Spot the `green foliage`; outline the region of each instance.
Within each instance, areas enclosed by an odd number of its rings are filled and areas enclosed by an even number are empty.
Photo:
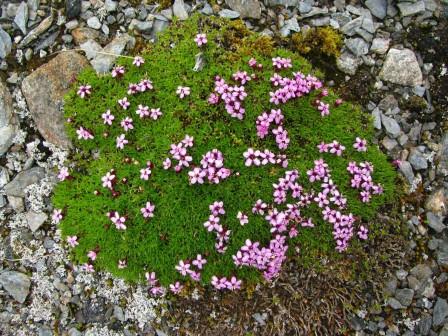
[[[71,251],[73,259],[80,263],[86,262],[88,250],[99,249],[95,269],[105,269],[130,281],[143,281],[145,271],[155,271],[163,286],[183,278],[174,269],[179,260],[192,259],[198,254],[206,255],[208,262],[202,274],[202,282],[209,282],[212,275],[227,276],[234,274],[251,284],[260,279],[258,271],[244,267],[236,270],[231,257],[248,239],[266,244],[270,239],[269,224],[260,216],[253,215],[250,210],[257,199],[272,202],[273,185],[286,171],[278,166],[248,167],[244,166],[243,153],[250,147],[279,152],[273,138],[261,140],[256,135],[255,120],[261,113],[274,107],[269,101],[269,93],[272,89],[269,79],[273,73],[271,59],[261,50],[254,49],[250,56],[245,48],[226,48],[225,36],[236,36],[235,24],[221,19],[195,16],[183,24],[175,21],[150,52],[144,54],[145,64],[139,68],[132,66],[132,60],[121,58],[118,62],[128,70],[120,81],[109,75],[98,77],[91,68],[78,75],[78,83],[65,98],[65,116],[73,121],[66,127],[78,150],[71,156],[76,168],[70,170],[73,179],[58,184],[53,200],[55,208],[64,209],[64,218],[60,224],[64,236],[78,235],[79,245]],[[334,108],[335,95],[332,91],[324,100],[331,104],[331,114],[323,119],[312,104],[318,93],[280,105],[291,142],[286,152],[289,160],[288,170],[298,169],[300,173],[299,183],[307,190],[311,187],[305,172],[312,167],[314,160],[323,157],[330,167],[333,179],[348,199],[348,210],[364,221],[371,219],[382,205],[394,196],[394,171],[382,153],[371,142],[366,153],[357,152],[351,147],[356,137],[374,138],[370,118],[349,102]],[[161,169],[162,162],[169,154],[170,144],[179,142],[187,134],[194,137],[195,145],[189,152],[196,164],[206,152],[216,148],[223,152],[225,166],[239,173],[216,185],[189,185],[186,169],[179,174]],[[222,105],[209,105],[207,99],[214,87],[214,76],[219,75],[231,83],[231,74],[239,70],[252,72],[247,63],[252,56],[264,65],[264,71],[257,72],[259,79],[246,83],[245,118],[241,121],[230,117]],[[320,210],[312,205],[303,215],[313,217],[316,227],[299,229],[299,236],[289,243],[291,252],[299,245],[301,255],[311,261],[318,255],[336,256],[331,227],[321,219]],[[351,160],[372,162],[374,166],[374,181],[383,185],[385,194],[373,197],[368,205],[359,202],[358,191],[349,188],[350,177],[345,167]],[[220,220],[232,231],[228,251],[222,255],[214,251],[215,235],[207,232],[203,226],[209,215],[209,205],[216,200],[224,201],[226,213]],[[145,78],[152,79],[155,90],[128,97],[132,106],[126,111],[118,107],[117,100],[127,96],[127,83],[136,83]],[[119,197],[113,198],[108,190],[101,186],[101,178],[111,169],[115,169],[119,179],[127,177],[127,184],[118,183]],[[194,73],[195,55],[200,51],[193,40],[198,32],[206,33],[209,41],[203,52],[207,63],[202,71]],[[337,140],[348,148],[342,157],[329,154],[319,154],[316,145],[322,141],[329,142]],[[301,57],[287,50],[279,49],[274,51],[275,56],[290,57],[293,61],[293,71],[311,72],[310,64]],[[127,116],[133,118],[135,129],[125,134],[130,143],[122,150],[117,149],[115,139],[124,131],[118,123]],[[157,121],[139,118],[135,111],[139,104],[161,109],[163,116]],[[105,213],[113,210],[128,216],[126,231],[117,231]],[[149,159],[156,165],[148,182],[141,180],[139,171]],[[145,221],[139,212],[148,200],[156,206],[154,218]],[[91,84],[93,93],[89,99],[80,99],[75,93],[80,84]],[[87,141],[77,139],[76,130],[81,126],[93,131],[95,139]],[[191,95],[182,100],[175,93],[178,85],[191,87]],[[114,124],[109,126],[103,124],[101,116],[109,108],[115,117]],[[239,40],[254,41],[259,37],[241,28]],[[249,214],[249,224],[241,226],[236,217],[238,210]],[[127,259],[128,268],[118,269],[118,259]],[[293,72],[282,70],[282,74],[289,75]]]
[[[339,56],[342,45],[342,37],[340,33],[331,27],[319,27],[315,28],[310,28],[302,32],[293,34],[292,41],[294,48],[303,55],[311,53],[318,54],[322,54],[335,57]]]

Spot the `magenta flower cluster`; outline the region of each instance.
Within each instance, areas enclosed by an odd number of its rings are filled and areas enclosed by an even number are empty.
[[[341,156],[343,151],[345,151],[346,148],[336,140],[332,140],[334,141],[330,143],[325,143],[323,142],[316,147],[318,148],[320,153],[329,153],[333,154],[337,156]]]
[[[210,184],[211,183],[218,184],[223,180],[229,177],[231,173],[230,169],[224,167],[224,158],[222,152],[217,149],[213,149],[202,156],[201,165],[200,167],[196,167],[188,173],[190,182],[192,184],[203,184],[206,178]]]
[[[220,222],[220,215],[225,215],[224,205],[222,201],[216,201],[208,207],[211,213],[207,221],[202,225],[206,228],[208,232],[215,232],[216,236],[216,240],[215,247],[218,253],[224,253],[227,248],[227,244],[230,238],[231,230],[226,229]]]
[[[284,115],[280,109],[271,109],[269,114],[265,112],[258,116],[256,121],[257,135],[262,139],[266,137],[269,133],[270,128],[272,123],[276,123],[277,127],[272,129],[272,133],[275,137],[276,142],[279,149],[283,150],[287,148],[290,141],[288,136],[288,132],[283,128]]]
[[[219,278],[216,276],[212,276],[211,283],[213,287],[219,290],[230,290],[232,291],[241,289],[242,280],[237,279],[234,275],[229,280],[225,277]]]
[[[186,135],[182,141],[177,144],[171,144],[170,154],[171,154],[173,160],[177,161],[177,163],[174,167],[175,172],[179,173],[184,167],[189,167],[190,163],[192,160],[192,156],[188,155],[187,149],[193,146],[194,142],[194,138],[188,135]],[[172,165],[172,161],[170,158],[166,158],[163,163],[163,169],[168,170]]]
[[[368,162],[362,162],[358,164],[355,162],[349,162],[347,170],[352,176],[351,183],[351,187],[360,190],[360,197],[362,202],[367,203],[371,200],[371,196],[381,194],[383,193],[383,189],[381,185],[373,183],[373,179],[371,175],[373,172],[373,165]]]
[[[249,167],[253,165],[260,166],[270,164],[278,164],[284,168],[287,168],[288,162],[286,155],[282,154],[278,154],[276,155],[272,152],[270,150],[266,149],[262,151],[258,150],[254,150],[253,148],[248,148],[243,154],[245,161],[245,166]]]
[[[208,100],[210,104],[217,104],[221,101],[224,101],[226,111],[233,117],[242,120],[245,114],[245,110],[242,104],[247,95],[244,86],[231,86],[226,83],[224,79],[219,76],[215,76],[215,84],[214,93],[211,94]],[[239,78],[243,75],[234,74],[238,78]],[[248,82],[246,80],[244,83]],[[242,82],[242,80],[238,79],[239,80]]]

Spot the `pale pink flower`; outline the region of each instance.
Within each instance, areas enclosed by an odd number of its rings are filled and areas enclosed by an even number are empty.
[[[68,171],[68,168],[66,167],[62,167],[59,172],[57,176],[60,181],[63,181],[67,179],[70,175]]]
[[[122,134],[116,138],[116,147],[120,149],[123,149],[124,147],[124,145],[128,144],[128,140],[126,139],[125,138],[125,134]]]
[[[133,65],[137,66],[135,67],[139,67],[146,62],[144,60],[141,56],[135,56],[133,61]]]
[[[80,244],[78,242],[77,239],[78,239],[77,236],[67,236],[67,243],[72,247],[74,247]]]
[[[54,209],[52,215],[52,222],[53,224],[57,224],[61,221],[63,217],[62,213],[62,209]]]
[[[95,251],[91,250],[92,251],[89,251],[87,255],[89,259],[93,260],[92,261],[96,260],[97,256],[97,253]]]

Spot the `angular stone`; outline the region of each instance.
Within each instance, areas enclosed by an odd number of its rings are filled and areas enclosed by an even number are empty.
[[[224,9],[219,12],[219,16],[224,18],[233,19],[239,18],[240,14],[241,13],[232,10]]]
[[[185,8],[185,5],[183,0],[175,0],[173,6],[173,12],[176,17],[181,20],[185,20],[188,18],[188,14]]]
[[[4,187],[5,194],[9,196],[21,197],[25,197],[25,193],[24,189],[28,186],[32,184],[37,183],[46,176],[45,169],[41,167],[35,167],[30,169],[23,171],[17,174],[13,180]]]
[[[74,41],[77,45],[80,45],[85,42],[89,40],[97,40],[97,37],[98,39],[100,33],[98,31],[88,27],[78,27],[80,28],[75,28],[71,33],[73,37]]]
[[[389,298],[388,300],[388,304],[392,309],[396,310],[404,308],[402,305],[397,299],[393,298]]]
[[[395,294],[395,297],[403,306],[408,307],[412,302],[412,300],[414,296],[414,290],[407,288],[403,288],[405,289],[398,289]]]
[[[337,59],[336,66],[337,64],[338,69],[348,74],[353,75],[355,74],[358,67],[362,64],[362,60],[349,52],[343,52]]]
[[[240,13],[240,17],[243,18],[247,18],[260,19],[261,15],[261,6],[259,1],[257,0],[225,0],[225,3],[233,10]]]
[[[398,122],[394,119],[385,115],[382,115],[381,118],[382,124],[384,127],[387,134],[393,138],[397,138],[400,134],[401,130],[399,125]]]
[[[389,47],[390,41],[390,39],[384,38],[374,38],[372,42],[372,44],[370,50],[373,52],[381,55],[386,53]]]
[[[14,21],[19,28],[22,32],[25,35],[27,31],[26,26],[27,28],[28,16],[28,6],[26,2],[21,2],[21,3],[18,8],[17,11]]]
[[[12,144],[14,136],[18,129],[18,121],[17,116],[14,112],[12,98],[7,87],[5,83],[0,78],[0,156],[4,154],[9,148]]]
[[[439,175],[446,176],[448,175],[448,132],[446,133],[445,133],[442,139],[440,149],[437,155],[439,159],[438,162],[437,168],[437,172]]]
[[[58,146],[66,149],[71,147],[71,143],[65,132],[63,114],[61,109],[64,94],[69,90],[71,81],[88,65],[87,59],[83,56],[73,51],[65,52],[59,54],[47,64],[41,66],[24,79],[22,83],[22,90],[26,99],[31,115],[34,120],[39,131],[46,140]]]
[[[290,19],[285,21],[285,25],[280,29],[280,31],[283,37],[287,37],[292,32],[290,31],[296,32],[300,32],[300,27],[299,25],[296,17],[294,17]]]
[[[81,11],[81,0],[66,0],[66,15],[69,20],[75,18],[80,15]]]
[[[87,24],[90,28],[98,30],[101,28],[101,23],[97,17],[93,16],[87,20]]]
[[[445,194],[445,192],[444,188],[440,188],[432,193],[428,196],[425,205],[425,209],[432,212],[436,214],[442,214],[440,215],[446,214],[446,213],[448,209],[448,200]]]
[[[422,73],[414,53],[412,50],[408,49],[398,50],[400,49],[391,48],[388,53],[385,61],[379,75],[381,79],[400,85],[411,86],[422,85]]]
[[[348,49],[356,56],[366,55],[369,51],[369,44],[361,38],[357,37],[358,38],[351,38],[346,40],[345,43]]]
[[[136,19],[132,19],[130,24],[128,28],[129,30],[133,30],[135,29],[140,32],[145,33],[150,33],[153,26],[153,21],[141,21]]]
[[[341,30],[345,35],[352,36],[356,34],[356,30],[357,28],[361,28],[363,21],[363,17],[359,17],[349,22],[348,23],[341,27]]]
[[[373,122],[374,128],[380,130],[381,128],[381,112],[379,108],[378,107],[374,107],[376,108],[372,111]]]
[[[8,33],[1,28],[1,25],[0,28],[0,59],[4,59],[5,58],[10,54],[12,47],[12,42],[11,38]]]
[[[400,11],[400,13],[402,17],[414,15],[422,13],[425,11],[425,5],[424,1],[419,1],[415,2],[401,2],[397,3],[397,5]]]
[[[272,7],[277,6],[291,7],[295,7],[299,4],[299,0],[268,0],[268,5]]]
[[[48,219],[48,215],[42,212],[41,213],[37,213],[33,211],[28,211],[25,216],[31,231],[34,232],[39,229],[44,222]]]
[[[439,297],[436,302],[433,312],[433,324],[436,328],[437,327],[443,324],[445,319],[448,315],[448,304],[446,300]]]
[[[380,19],[384,19],[387,13],[387,0],[366,0],[365,5],[371,12],[374,16]]]
[[[428,279],[432,277],[433,273],[431,269],[428,265],[424,264],[418,264],[410,270],[410,274],[414,276],[421,281],[427,280]]]
[[[416,148],[412,148],[410,152],[410,154],[408,160],[411,164],[415,170],[423,170],[428,168],[427,160],[421,152]]]
[[[49,29],[53,22],[54,16],[55,11],[53,9],[48,17],[41,21],[41,23],[35,28],[28,33],[23,40],[19,43],[18,48],[23,48],[25,47],[35,40],[42,34]]]
[[[31,282],[28,276],[22,273],[17,272],[13,271],[5,271],[0,274],[0,283],[3,287],[14,299],[20,303],[24,303],[29,293],[29,289],[31,284]]]
[[[132,46],[135,42],[134,38],[127,34],[123,34],[116,37],[102,50],[107,54],[98,54],[91,62],[94,69],[100,74],[104,74],[110,71],[117,57],[116,55],[121,55],[127,47]]]
[[[441,233],[446,227],[443,223],[443,221],[441,217],[431,212],[427,212],[427,216],[428,226],[438,233]]]
[[[409,184],[412,185],[414,181],[415,176],[414,175],[411,164],[407,161],[401,161],[399,165],[399,168],[402,173],[406,178],[407,179]]]

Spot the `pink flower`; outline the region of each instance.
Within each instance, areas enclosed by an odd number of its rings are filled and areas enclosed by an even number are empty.
[[[131,83],[128,85],[128,89],[127,94],[129,95],[133,95],[139,92],[140,92],[140,87],[137,85],[139,84]]]
[[[147,202],[144,208],[141,208],[141,212],[144,218],[150,218],[154,217],[154,213],[155,205],[151,204],[151,202]]]
[[[144,106],[140,104],[139,106],[138,104],[138,109],[136,110],[136,114],[138,114],[140,118],[145,118],[143,117],[149,116],[149,108],[148,106]]]
[[[156,286],[158,281],[156,277],[156,276],[155,272],[150,272],[152,273],[146,272],[145,275],[147,281],[150,286]]]
[[[59,172],[57,176],[60,181],[63,181],[67,179],[70,175],[68,171],[68,168],[66,167],[62,167]]]
[[[203,267],[207,262],[208,261],[204,258],[199,254],[198,254],[195,260],[193,260],[192,264],[196,266],[197,268],[201,270]]]
[[[94,272],[94,268],[93,265],[86,263],[85,263],[82,268],[85,269],[83,270],[89,273],[93,273]]]
[[[102,183],[103,181],[102,186],[104,187],[112,190],[113,188],[113,184],[115,180],[116,177],[117,176],[113,174],[113,170],[112,170],[108,172],[107,171],[106,175],[101,178]]]
[[[237,219],[241,222],[239,223],[243,226],[248,223],[248,216],[240,211],[237,214]]]
[[[194,137],[187,135],[186,134],[184,138],[181,142],[186,146],[184,147],[193,147],[194,141]]]
[[[168,170],[171,166],[171,160],[168,158],[166,158],[163,162],[163,169]]]
[[[123,269],[127,267],[127,261],[125,260],[119,260],[118,263],[118,265],[117,265],[119,269]]]
[[[219,96],[217,94],[213,93],[211,93],[208,99],[208,103],[212,105],[214,105],[218,103],[219,101]]]
[[[187,96],[189,96],[191,91],[189,87],[185,87],[179,86],[178,87],[176,91],[176,94],[182,99]]]
[[[77,93],[80,97],[80,98],[84,99],[86,97],[91,95],[91,91],[92,87],[89,85],[81,85],[78,90]]]
[[[206,175],[206,171],[201,169],[197,167],[190,171],[188,173],[190,184],[194,184],[198,183],[199,184],[203,184],[204,182],[204,178]]]
[[[206,44],[207,43],[207,39],[206,34],[197,34],[194,40],[197,44],[199,47]]]
[[[180,274],[184,276],[188,273],[190,272],[190,268],[191,266],[190,264],[186,262],[184,264],[184,261],[180,260],[177,266],[175,266],[175,268]]]
[[[255,67],[257,66],[257,62],[255,58],[251,58],[248,62],[248,65],[251,67]]]
[[[152,108],[150,111],[150,116],[153,120],[157,120],[161,115],[162,117],[162,111],[161,113],[160,108]]]
[[[129,102],[127,97],[125,97],[123,98],[118,100],[118,104],[125,110],[130,106],[130,102]]]
[[[169,285],[171,292],[175,294],[179,294],[182,290],[183,289],[183,285],[182,285],[177,281],[174,285],[172,284]]]
[[[338,141],[334,140],[332,143],[328,144],[329,152],[330,153],[338,155],[336,156],[341,156],[343,151],[345,150],[345,146],[341,145]]]
[[[367,140],[356,137],[355,143],[353,144],[353,148],[360,152],[364,152],[367,151]]]
[[[113,78],[118,78],[124,75],[125,71],[125,68],[122,66],[117,66],[113,68],[111,74]]]
[[[89,251],[87,255],[89,259],[93,260],[92,261],[96,260],[97,256],[97,253],[95,251],[91,250],[92,251]]]
[[[62,209],[54,209],[52,215],[52,222],[53,224],[57,224],[61,221],[63,217],[62,213]]]
[[[104,124],[111,125],[112,125],[112,121],[116,118],[111,114],[110,110],[107,110],[106,112],[102,114],[102,116]]]
[[[120,216],[118,212],[115,211],[112,217],[110,217],[111,221],[115,224],[117,230],[126,230],[126,226],[124,223],[126,222],[126,218],[124,216]]]
[[[127,133],[127,131],[134,128],[133,124],[133,120],[129,117],[126,117],[126,118],[122,120],[120,124],[124,129]]]
[[[148,180],[151,175],[152,172],[150,167],[151,165],[151,164],[149,161],[146,168],[140,169],[140,178],[144,180]]]
[[[94,139],[94,136],[87,130],[82,127],[80,127],[76,132],[78,136],[78,139],[83,139],[85,140]]]
[[[238,290],[242,287],[241,286],[242,281],[237,279],[235,276],[231,276],[233,277],[228,281],[227,281],[226,285],[227,289],[232,290],[230,291],[236,290]]]
[[[225,215],[224,204],[222,201],[215,201],[213,204],[209,205],[209,209],[210,209],[212,215],[214,216]]]
[[[133,61],[133,65],[137,66],[135,67],[139,67],[146,62],[144,60],[141,56],[135,56]]]
[[[140,92],[143,92],[154,89],[153,88],[152,81],[148,79],[143,79],[138,85]]]
[[[128,140],[125,139],[125,134],[122,134],[116,138],[116,147],[120,149],[123,149],[124,147],[124,145],[128,144]]]
[[[78,242],[77,239],[78,239],[77,236],[67,236],[67,243],[72,247],[74,247],[80,244]]]
[[[318,109],[320,112],[322,117],[326,116],[330,114],[329,108],[329,104],[325,104],[324,102],[320,101],[318,105]]]
[[[368,229],[361,225],[359,228],[359,230],[357,234],[359,238],[363,240],[367,240],[368,238]]]
[[[272,58],[272,60],[274,68],[279,69],[283,69],[290,68],[292,67],[292,63],[291,59],[287,58],[283,58],[277,57],[276,58]]]

